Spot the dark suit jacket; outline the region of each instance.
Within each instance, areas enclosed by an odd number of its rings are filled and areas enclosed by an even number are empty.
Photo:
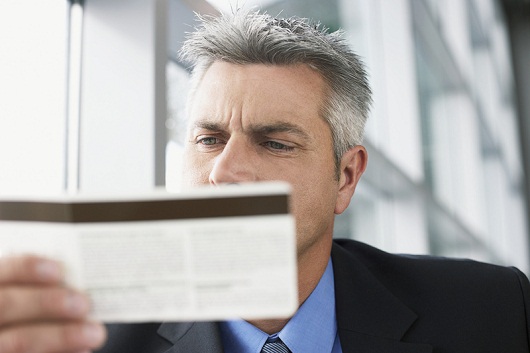
[[[361,243],[349,240],[336,240],[333,246],[332,255],[335,283],[338,331],[343,352],[348,353],[530,353],[528,319],[530,312],[530,286],[527,278],[515,268],[507,268],[465,260],[452,260],[422,256],[391,255]],[[212,322],[191,323],[155,323],[127,325],[109,325],[109,342],[99,353],[223,353],[218,325]]]

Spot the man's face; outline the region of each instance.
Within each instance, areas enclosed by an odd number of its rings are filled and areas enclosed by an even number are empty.
[[[297,222],[297,239],[299,255],[321,243],[326,237],[330,242],[339,186],[336,176],[331,133],[328,124],[320,117],[325,91],[325,83],[319,74],[305,65],[289,66],[278,66],[257,64],[249,65],[237,65],[217,61],[207,70],[198,86],[189,109],[190,124],[186,144],[184,179],[188,185],[235,183],[241,182],[282,180],[291,184],[293,191],[291,206]]]

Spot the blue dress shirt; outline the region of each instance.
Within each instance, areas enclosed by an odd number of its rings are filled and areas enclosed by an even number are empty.
[[[244,320],[233,320],[220,323],[221,335],[225,353],[259,353],[265,343],[280,339],[285,343],[292,353],[342,353],[337,330],[335,307],[334,280],[331,258],[322,277],[314,290],[282,330],[272,335],[267,334]]]

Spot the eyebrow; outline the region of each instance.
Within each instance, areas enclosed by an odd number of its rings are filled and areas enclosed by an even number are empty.
[[[260,124],[253,126],[251,126],[251,130],[253,134],[260,135],[267,135],[277,133],[282,133],[284,132],[293,134],[298,136],[304,139],[310,139],[310,136],[302,129],[298,126],[293,124],[282,122],[277,123],[267,124]]]
[[[250,126],[250,130],[251,134],[256,135],[267,135],[277,133],[282,133],[284,132],[293,134],[298,136],[304,139],[310,139],[310,135],[298,126],[290,123],[282,122],[276,122],[278,123],[263,124],[259,124]],[[193,127],[212,131],[221,132],[227,131],[221,124],[213,122],[205,121],[199,121]]]
[[[224,131],[224,130],[221,125],[221,124],[216,123],[207,121],[198,121],[193,125],[193,129],[197,129],[197,128],[206,130],[215,131]]]

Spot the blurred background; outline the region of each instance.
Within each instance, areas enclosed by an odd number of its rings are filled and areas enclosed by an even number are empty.
[[[260,8],[273,15],[308,17],[320,22],[331,30],[343,29],[352,47],[365,61],[374,93],[374,103],[364,142],[369,152],[369,167],[348,210],[337,218],[335,236],[358,239],[391,252],[429,254],[472,258],[502,264],[514,264],[529,274],[530,126],[530,0],[252,0],[233,2],[218,0],[32,0],[28,1],[1,0],[0,11],[0,195],[19,194],[32,195],[87,192],[138,192],[162,186],[179,191],[183,134],[185,129],[184,107],[188,85],[188,69],[176,55],[187,32],[194,30],[194,13],[211,14],[230,11],[237,6]]]

